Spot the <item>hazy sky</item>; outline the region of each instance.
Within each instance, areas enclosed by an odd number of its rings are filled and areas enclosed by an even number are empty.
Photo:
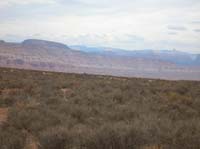
[[[77,44],[95,46],[103,46],[123,48],[131,50],[148,49],[154,49],[158,50],[163,49],[174,49],[196,53],[200,53],[200,0],[0,0],[0,38],[4,40],[13,41],[21,41],[28,38],[35,38],[58,41],[71,45]]]

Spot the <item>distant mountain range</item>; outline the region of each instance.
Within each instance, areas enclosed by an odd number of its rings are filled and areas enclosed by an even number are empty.
[[[89,53],[92,53],[104,55],[127,56],[125,57],[141,58],[148,59],[165,61],[174,63],[178,65],[185,66],[200,66],[200,54],[193,54],[179,51],[175,50],[154,50],[150,49],[142,50],[128,51],[128,50],[112,48],[100,47],[91,47],[76,45],[74,46],[70,46],[70,48],[75,49]]]
[[[49,41],[32,39],[28,39],[20,43],[11,43],[3,41],[0,41],[0,67],[9,67],[27,69],[42,70],[75,73],[86,73],[93,74],[110,75],[119,76],[134,77],[157,78],[161,79],[184,80],[200,80],[200,55],[196,54],[192,54],[181,52],[175,50],[171,51],[166,50],[158,51],[151,50],[133,51],[128,51],[120,49],[91,47],[82,46],[69,46],[60,43]]]

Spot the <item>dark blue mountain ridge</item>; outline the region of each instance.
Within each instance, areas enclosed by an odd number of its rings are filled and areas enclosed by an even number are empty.
[[[50,41],[35,39],[26,39],[28,40],[24,40],[22,43],[23,46],[28,46],[35,47],[33,46],[38,47],[42,47],[55,48],[68,49],[70,48],[66,45],[61,43]]]
[[[115,48],[99,47],[91,47],[76,45],[74,46],[70,46],[71,49],[77,50],[89,53],[105,55],[111,55],[124,56],[136,58],[143,58],[147,59],[160,60],[174,63],[178,65],[199,66],[200,66],[200,54],[194,54],[180,51],[174,50],[154,50],[150,49],[138,50],[133,50],[133,51]]]

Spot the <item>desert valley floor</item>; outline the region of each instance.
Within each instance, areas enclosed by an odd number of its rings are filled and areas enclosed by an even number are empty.
[[[81,74],[71,74],[24,70],[3,68],[0,68],[0,149],[136,149],[200,149],[200,82],[196,81],[170,81],[147,79],[104,76]]]

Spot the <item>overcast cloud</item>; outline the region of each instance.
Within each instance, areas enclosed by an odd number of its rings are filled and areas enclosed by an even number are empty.
[[[199,32],[200,24],[200,0],[166,0],[164,1],[158,0],[79,0],[0,0],[0,38],[4,40],[13,41],[21,41],[28,38],[36,38],[63,42],[69,45],[76,44],[98,46],[107,46],[120,48],[124,48],[129,50],[152,49],[160,50],[161,49],[174,49],[196,53],[200,53],[200,36]]]

